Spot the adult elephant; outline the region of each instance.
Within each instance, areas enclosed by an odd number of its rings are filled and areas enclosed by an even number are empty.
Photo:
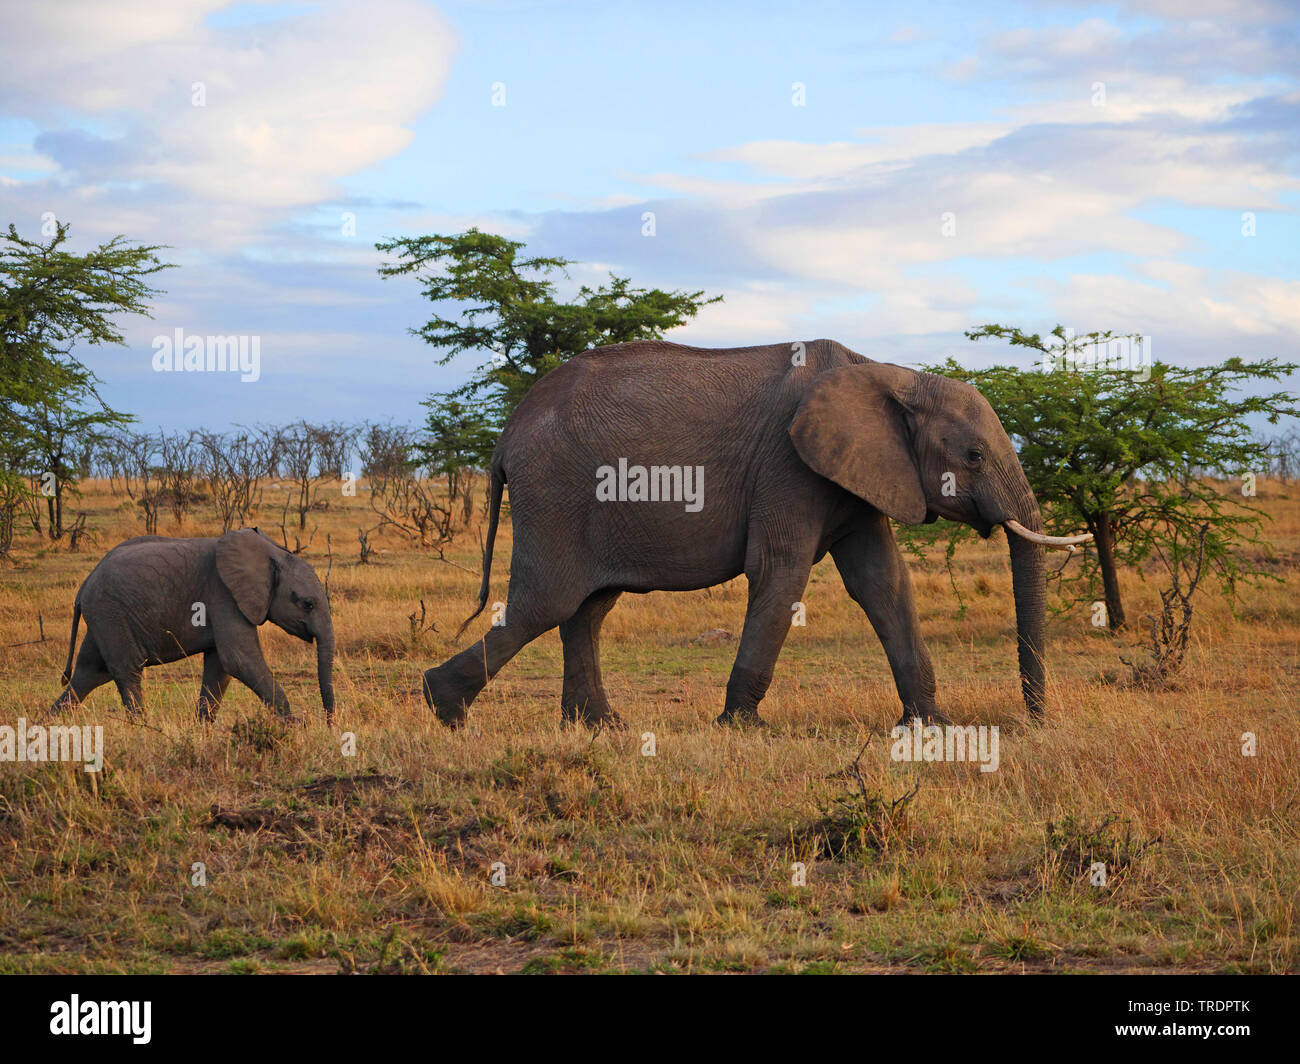
[[[127,711],[134,716],[143,708],[142,669],[200,653],[204,656],[197,715],[204,720],[213,719],[232,677],[248,686],[281,716],[289,717],[289,700],[265,661],[258,638],[258,627],[268,620],[294,636],[316,643],[319,686],[327,720],[335,709],[332,676],[335,641],[327,593],[310,565],[254,529],[242,529],[214,538],[135,537],[110,550],[85,579],[75,598],[63,692],[51,707],[56,712],[78,703],[97,687],[114,680]],[[73,665],[79,622],[84,614],[87,631]]]
[[[907,572],[889,522],[920,523],[943,517],[969,524],[986,538],[998,524],[1008,528],[1022,689],[1030,714],[1041,718],[1044,707],[1045,546],[1086,541],[1043,536],[1039,509],[1007,434],[987,401],[968,384],[864,358],[832,340],[819,341],[712,351],[663,342],[636,342],[588,350],[538,381],[508,421],[491,463],[490,514],[478,608],[466,626],[487,604],[493,546],[504,484],[510,487],[514,543],[506,610],[481,641],[424,674],[423,693],[441,721],[455,727],[490,678],[526,644],[558,624],[564,646],[562,717],[595,726],[615,719],[603,688],[598,657],[600,625],[622,592],[704,589],[745,573],[749,604],[719,723],[754,722],[812,566],[829,550],[850,594],[863,608],[885,648],[906,720],[944,722]]]

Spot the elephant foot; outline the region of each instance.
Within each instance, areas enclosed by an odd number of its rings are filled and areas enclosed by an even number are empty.
[[[724,710],[714,723],[719,726],[726,726],[765,729],[769,727],[766,721],[761,718],[756,709],[740,710]]]
[[[924,725],[950,726],[954,722],[937,708],[922,711],[905,711],[894,727],[910,728],[914,720],[919,720]]]
[[[586,697],[576,696],[566,693],[562,698],[561,710],[562,724],[566,726],[582,724],[592,731],[598,731],[605,728],[617,729],[624,726],[617,712],[612,709],[602,691],[596,695]]]
[[[466,718],[466,700],[450,688],[439,675],[440,667],[428,669],[423,675],[422,688],[425,703],[433,710],[439,722],[452,729],[456,729],[464,723]]]
[[[599,732],[606,729],[613,730],[625,730],[626,726],[617,712],[609,710],[600,714],[582,713],[572,722],[582,724],[592,732]]]
[[[595,715],[587,714],[575,714],[565,713],[562,717],[562,726],[567,728],[581,725],[594,732],[598,732],[604,729],[624,729],[626,726],[617,713],[611,711],[604,714]]]

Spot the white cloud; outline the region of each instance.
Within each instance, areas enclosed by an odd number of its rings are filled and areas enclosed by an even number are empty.
[[[1034,308],[1075,326],[1151,333],[1160,358],[1191,337],[1222,350],[1256,341],[1292,355],[1300,328],[1300,283],[1181,261],[1197,242],[1176,226],[1138,219],[1152,203],[1229,211],[1286,210],[1298,189],[1291,141],[1300,98],[1278,91],[1296,69],[1266,0],[1235,0],[1231,21],[1219,0],[1129,0],[1126,9],[1162,18],[1183,12],[1201,17],[1130,30],[1100,19],[992,35],[950,74],[1015,88],[977,121],[841,128],[823,142],[760,138],[702,153],[692,171],[618,175],[631,187],[661,188],[662,199],[650,201],[621,189],[545,214],[451,214],[420,206],[358,205],[359,237],[345,241],[317,205],[339,203],[339,180],[393,156],[408,145],[414,121],[440,97],[456,42],[444,19],[420,0],[327,1],[252,27],[213,28],[207,18],[228,2],[75,1],[10,6],[0,42],[0,91],[8,110],[46,128],[35,148],[6,144],[0,164],[15,172],[62,171],[22,182],[0,176],[11,217],[35,222],[45,209],[74,220],[78,238],[125,233],[176,246],[166,257],[187,266],[159,282],[172,291],[139,336],[165,326],[261,333],[269,372],[261,390],[300,400],[296,375],[311,370],[340,394],[385,384],[370,368],[379,336],[386,364],[424,365],[428,352],[402,331],[424,311],[415,286],[378,283],[373,240],[393,232],[451,232],[474,226],[529,242],[531,251],[584,259],[564,285],[601,284],[611,270],[642,285],[727,292],[674,337],[711,347],[830,335],[891,360],[940,358],[943,342],[983,318]],[[1089,265],[1067,276],[1035,276],[1023,259],[1055,274],[1061,261],[1107,255],[1121,263],[1113,275]],[[659,213],[655,240],[640,237],[641,209]],[[195,81],[205,84],[207,107],[190,105]],[[1093,82],[1106,83],[1105,106],[1093,105]],[[955,216],[955,236],[940,232],[945,211]],[[893,40],[917,40],[921,32],[904,25]],[[186,394],[201,405],[205,390],[194,382]]]
[[[723,302],[706,306],[690,324],[673,334],[674,340],[698,346],[741,346],[751,343],[768,343],[784,338],[815,338],[804,335],[813,307],[813,300],[808,294],[789,290],[785,285],[752,282],[729,289]]]
[[[1043,282],[1043,289],[1049,294],[1063,321],[1078,322],[1080,328],[1092,328],[1095,322],[1119,332],[1140,332],[1152,336],[1157,358],[1178,362],[1187,338],[1195,337],[1219,348],[1218,358],[1244,353],[1240,346],[1271,339],[1278,341],[1273,354],[1294,353],[1294,337],[1300,329],[1300,282],[1263,278],[1250,274],[1228,271],[1193,287],[1164,288],[1140,280],[1113,275],[1073,275],[1065,283]],[[1176,337],[1173,349],[1164,341]]]
[[[1289,0],[1120,0],[1118,7],[1128,13],[1185,20],[1230,19],[1235,22],[1260,23],[1278,22],[1292,16],[1295,12]],[[1051,6],[1070,4],[1077,6],[1091,6],[1095,0],[1052,0]]]
[[[1013,123],[951,123],[865,128],[854,132],[859,141],[838,141],[819,144],[787,141],[759,141],[719,150],[705,156],[710,160],[745,163],[758,172],[822,184],[870,168],[885,170],[909,163],[920,155],[951,154],[990,143],[1013,129]]]
[[[262,209],[288,208],[314,203],[337,193],[336,180],[398,153],[411,141],[411,123],[438,98],[454,48],[453,32],[437,12],[416,0],[327,3],[277,21],[223,30],[205,25],[205,17],[229,5],[208,0],[163,4],[147,3],[20,4],[6,12],[6,32],[0,47],[0,86],[10,111],[49,122],[70,111],[113,133],[66,131],[43,135],[39,145],[84,187],[111,182],[155,182],[209,202]],[[194,84],[201,83],[206,105],[193,106]]]
[[[800,320],[847,321],[849,317],[827,309],[833,295],[864,299],[871,334],[903,339],[958,332],[991,306],[1049,305],[1081,328],[1110,327],[1224,344],[1226,338],[1277,338],[1292,352],[1300,314],[1300,286],[1243,272],[1209,271],[1178,260],[1200,243],[1176,225],[1141,219],[1140,212],[1153,205],[1224,210],[1286,210],[1300,183],[1293,171],[1288,138],[1297,101],[1263,78],[1200,86],[1154,65],[1110,90],[1105,107],[1092,107],[1085,82],[1075,98],[1038,93],[1004,111],[1001,120],[864,129],[856,139],[810,143],[764,139],[712,151],[704,161],[732,165],[725,179],[662,173],[637,178],[677,194],[662,207],[691,220],[685,229],[662,228],[673,242],[673,261],[715,264],[719,243],[740,263],[726,308],[710,308],[684,335],[729,344],[755,336],[746,323],[759,322],[775,336],[804,335]],[[1025,259],[1050,264],[1089,255],[1115,256],[1120,264],[1114,275],[1079,273],[1065,282],[1026,278],[1008,283],[982,280],[980,263]],[[1104,23],[1089,23],[1053,39],[1054,55],[1081,56],[1104,50],[1117,37]],[[1032,47],[1036,33],[1005,39],[1006,48]],[[955,235],[940,232],[946,211],[954,216]],[[735,176],[735,163],[751,170],[753,180]],[[756,289],[752,277],[777,278]],[[573,221],[559,233],[583,232]]]

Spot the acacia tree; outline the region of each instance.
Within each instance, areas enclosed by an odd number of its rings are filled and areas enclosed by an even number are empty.
[[[65,534],[65,503],[69,494],[81,496],[76,484],[82,479],[82,457],[87,447],[97,446],[105,430],[131,421],[129,416],[88,402],[95,394],[86,374],[71,366],[60,382],[51,382],[49,389],[39,401],[12,407],[9,417],[9,429],[17,431],[23,462],[33,490],[43,498],[46,511],[46,530],[49,540],[59,541]]]
[[[445,317],[437,312],[420,328],[409,330],[443,352],[438,362],[445,365],[462,352],[489,352],[491,361],[478,369],[464,386],[430,399],[431,419],[443,416],[454,421],[465,411],[452,411],[451,402],[468,404],[494,436],[535,381],[571,357],[592,347],[643,339],[658,339],[722,297],[704,298],[704,293],[635,288],[628,279],[611,275],[610,282],[595,289],[583,285],[572,302],[559,302],[551,276],[573,264],[572,260],[545,256],[521,257],[523,243],[473,228],[461,234],[400,238],[377,244],[378,250],[395,254],[396,260],[379,268],[382,278],[412,275],[421,282],[424,296],[435,304],[456,303],[458,317]]]
[[[298,494],[293,507],[298,517],[299,531],[305,530],[307,516],[315,501],[315,496],[319,489],[320,437],[316,427],[301,420],[282,429],[277,433],[274,446],[276,466],[280,476],[290,481]]]
[[[120,235],[80,256],[65,249],[70,226],[59,222],[47,241],[24,239],[12,223],[0,240],[0,481],[0,504],[10,511],[30,496],[29,476],[47,498],[51,538],[62,536],[63,487],[76,481],[79,465],[68,457],[83,451],[103,428],[127,420],[126,416],[109,409],[97,395],[95,375],[71,352],[77,345],[122,344],[124,339],[113,319],[120,313],[148,315],[148,299],[159,294],[147,279],[169,266],[156,257],[160,246],[132,246]],[[12,511],[7,518],[0,516],[0,539],[4,527],[12,528]]]
[[[1043,509],[1048,531],[1068,535],[1082,523],[1095,538],[1078,569],[1061,572],[1060,579],[1083,581],[1083,592],[1072,601],[1088,596],[1100,576],[1110,630],[1122,629],[1127,623],[1117,570],[1122,565],[1137,569],[1159,548],[1200,541],[1198,531],[1205,525],[1204,562],[1230,596],[1238,581],[1264,575],[1247,561],[1243,547],[1258,546],[1263,513],[1250,499],[1250,485],[1269,468],[1268,444],[1253,435],[1246,419],[1260,416],[1275,425],[1281,417],[1300,415],[1295,398],[1284,391],[1249,394],[1241,389],[1279,381],[1298,367],[1272,359],[1250,362],[1235,357],[1215,366],[1190,368],[1153,362],[1140,373],[1089,363],[1078,356],[1084,349],[1117,339],[1108,331],[1074,337],[1058,325],[1047,338],[992,323],[966,333],[971,340],[993,337],[1039,353],[1041,368],[1033,371],[1004,365],[972,370],[950,359],[930,370],[974,384],[990,402],[1016,443],[1021,463]],[[1208,472],[1235,479],[1226,491],[1204,474]]]
[[[485,416],[455,400],[426,400],[424,404],[430,409],[422,434],[415,439],[415,448],[427,470],[433,474],[447,477],[448,498],[453,502],[459,498],[462,506],[462,523],[468,523],[472,515],[474,495],[472,470],[487,468],[495,445],[496,435]]]

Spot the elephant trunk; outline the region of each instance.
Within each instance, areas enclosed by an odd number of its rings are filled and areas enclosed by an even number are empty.
[[[322,611],[318,624],[316,635],[317,661],[318,679],[322,701],[327,721],[331,721],[334,711],[333,666],[335,643],[332,621],[327,612]]]
[[[1046,565],[1044,545],[1007,530],[1017,624],[1019,669],[1024,700],[1031,716],[1037,721],[1043,717],[1045,702],[1045,679]],[[1027,494],[1021,508],[1021,524],[1033,532],[1041,532],[1042,523],[1037,504],[1026,485]]]

